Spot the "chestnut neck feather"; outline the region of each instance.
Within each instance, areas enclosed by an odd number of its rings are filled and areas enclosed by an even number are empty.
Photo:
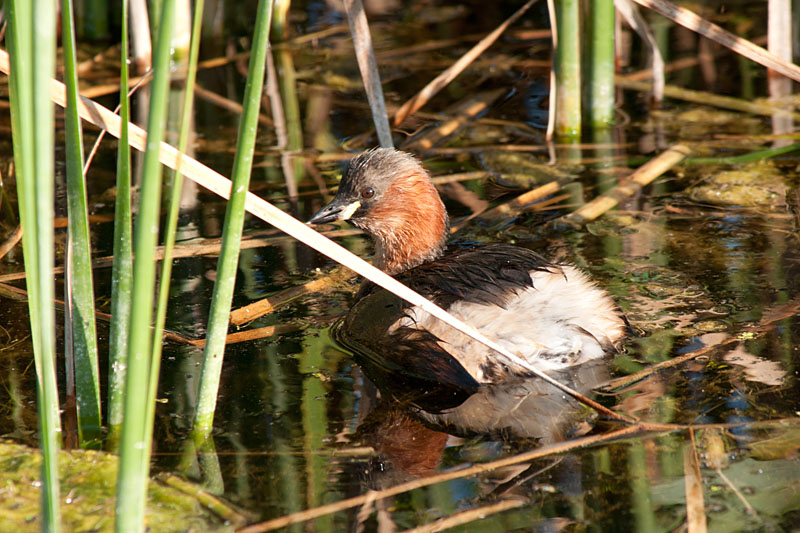
[[[396,274],[437,258],[443,254],[447,238],[449,222],[444,205],[426,173],[422,172],[411,172],[395,179],[386,191],[383,201],[373,209],[362,223],[363,228],[372,235],[375,245],[375,265],[390,274]]]

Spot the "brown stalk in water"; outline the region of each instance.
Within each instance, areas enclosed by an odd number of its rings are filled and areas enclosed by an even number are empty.
[[[324,292],[340,285],[345,281],[354,277],[354,273],[346,269],[342,269],[330,275],[310,281],[304,284],[286,289],[268,298],[263,299],[234,310],[230,315],[230,324],[238,326],[245,324],[272,312],[277,308],[286,304],[304,295],[314,292]]]
[[[700,467],[694,434],[694,430],[689,428],[690,442],[684,446],[683,455],[685,498],[687,518],[686,519],[688,533],[705,533],[707,529],[706,517]]]

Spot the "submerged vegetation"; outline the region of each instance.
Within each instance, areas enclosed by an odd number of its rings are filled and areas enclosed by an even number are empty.
[[[159,531],[192,529],[262,531],[313,521],[314,530],[479,527],[506,530],[529,528],[791,530],[800,507],[799,427],[800,232],[800,100],[775,79],[800,79],[790,40],[770,39],[770,53],[754,44],[767,29],[765,5],[728,10],[723,0],[697,14],[661,0],[605,2],[558,0],[480,7],[462,4],[345,1],[342,9],[326,2],[156,2],[148,12],[137,2],[79,4],[76,41],[69,0],[63,4],[59,34],[53,1],[8,2],[0,68],[7,106],[0,160],[0,425],[1,445],[0,529]],[[381,357],[349,352],[336,330],[358,287],[351,270],[399,292],[405,287],[350,254],[369,256],[369,244],[352,228],[322,228],[345,248],[334,246],[302,223],[334,193],[342,163],[362,149],[391,143],[424,159],[451,214],[453,242],[459,247],[482,241],[513,243],[580,266],[612,293],[636,333],[609,363],[557,377],[561,391],[534,380],[529,388],[485,389],[447,409],[420,409],[420,383],[393,368],[374,385],[361,370]],[[473,422],[501,400],[520,402],[492,423]],[[560,399],[566,386],[588,395],[567,404]],[[407,289],[402,298],[443,314]],[[347,266],[339,271],[311,247]],[[792,14],[776,12],[769,31]],[[614,4],[626,23],[615,29]],[[581,25],[592,39],[581,43]]]

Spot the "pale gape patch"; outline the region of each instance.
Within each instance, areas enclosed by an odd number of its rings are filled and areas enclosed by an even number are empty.
[[[544,371],[561,369],[600,357],[624,335],[625,325],[612,299],[602,290],[597,288],[582,271],[570,266],[564,266],[551,272],[531,271],[533,288],[523,289],[510,296],[505,309],[498,306],[458,301],[449,307],[448,311],[512,352],[522,357],[538,369]],[[484,376],[484,366],[487,361],[496,361],[498,356],[488,348],[418,308],[414,307],[407,310],[407,315],[393,324],[388,333],[392,333],[401,326],[427,330],[441,340],[440,345],[463,365],[467,371],[480,382],[489,382],[493,376]]]

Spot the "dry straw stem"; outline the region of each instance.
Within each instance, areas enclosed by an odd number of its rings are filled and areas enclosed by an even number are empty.
[[[461,525],[473,522],[501,512],[519,507],[526,503],[522,500],[513,500],[509,499],[500,501],[496,503],[472,509],[455,514],[448,517],[439,519],[427,524],[407,530],[403,533],[426,533],[442,531],[448,529]]]
[[[275,309],[288,303],[301,296],[314,292],[325,291],[336,287],[355,276],[350,270],[343,269],[335,273],[294,287],[283,290],[274,295],[234,310],[230,315],[230,324],[240,326],[267,314],[272,313]]]
[[[718,343],[710,345],[657,364],[652,365],[639,372],[613,380],[600,389],[605,392],[616,390],[646,378],[660,371],[683,363],[709,353],[719,348],[747,340],[755,339],[774,328],[776,323],[800,313],[800,297],[796,297],[790,301],[769,311],[765,312],[758,326],[747,328],[737,336],[727,338]]]
[[[631,418],[617,413],[552,378],[522,358],[488,338],[473,327],[454,317],[438,306],[396,280],[266,201],[248,192],[245,207],[247,211],[370,280],[495,351],[507,362],[521,367],[580,402],[613,419],[629,423],[634,422]],[[231,181],[191,157],[182,154],[180,158],[184,175],[223,198],[230,198]],[[80,117],[104,129],[115,136],[119,136],[121,125],[120,117],[95,102],[81,97],[78,102]],[[180,153],[172,146],[161,142],[160,161],[171,168],[175,168]],[[145,148],[146,132],[134,124],[130,124],[129,143],[138,150]],[[56,80],[51,80],[51,99],[62,107],[66,105],[65,86]],[[7,52],[0,50],[0,71],[9,74],[9,58]]]
[[[706,518],[702,485],[702,481],[694,436],[694,430],[690,428],[690,442],[684,446],[684,482],[687,520],[687,533],[706,533],[707,529]]]
[[[430,99],[453,80],[468,66],[497,40],[503,32],[533,5],[537,0],[530,0],[504,22],[478,43],[451,66],[430,82],[418,93],[405,103],[394,113],[393,124],[396,128],[409,116],[426,104]]]
[[[301,329],[299,326],[288,324],[283,325],[269,326],[228,334],[226,336],[225,343],[226,345],[235,343],[246,342],[297,331]],[[178,342],[190,344],[200,348],[205,347],[206,339],[184,339]],[[169,339],[173,341],[178,339]]]
[[[682,145],[675,145],[639,168],[624,182],[615,187],[610,191],[601,195],[565,217],[566,221],[582,224],[594,220],[607,211],[615,207],[622,200],[629,197],[654,180],[659,176],[674,166],[690,154],[690,149]]]
[[[758,102],[748,101],[733,97],[718,95],[713,93],[693,90],[667,85],[664,89],[664,95],[669,98],[691,102],[703,105],[711,106],[758,115],[771,116],[777,112],[788,112],[783,108],[770,102],[762,101]],[[618,87],[644,92],[650,91],[652,85],[648,82],[633,81],[625,77],[617,77],[615,82]],[[800,120],[800,113],[790,113],[796,120]]]
[[[389,497],[435,484],[468,477],[501,468],[553,455],[565,453],[586,447],[625,438],[630,438],[646,433],[664,433],[685,430],[688,426],[639,424],[629,426],[600,435],[584,437],[566,442],[549,445],[526,452],[486,463],[410,481],[379,491],[370,491],[365,494],[249,526],[238,531],[238,533],[256,533],[274,530],[359,506],[367,502]]]
[[[704,19],[688,9],[676,5],[666,0],[634,0],[639,4],[660,13],[674,22],[700,34],[760,64],[800,83],[800,67],[786,61],[745,39],[739,37]]]

